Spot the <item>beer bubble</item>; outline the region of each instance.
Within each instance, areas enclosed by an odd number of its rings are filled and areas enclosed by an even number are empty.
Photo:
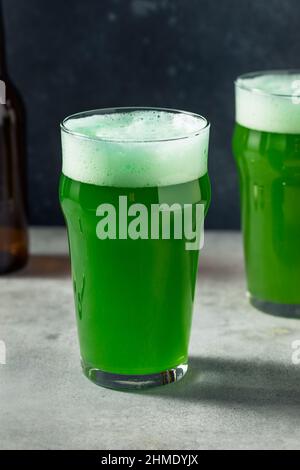
[[[119,110],[106,110],[83,113],[69,117],[62,123],[63,165],[63,173],[67,176],[78,181],[102,186],[135,187],[142,187],[161,186],[182,183],[196,179],[207,172],[207,153],[209,133],[209,125],[203,117],[194,114],[170,110],[144,109],[137,108],[133,110],[120,108]]]
[[[300,134],[300,71],[270,71],[268,72],[258,72],[243,75],[236,80],[236,120],[238,124],[248,128],[261,131],[279,133]]]

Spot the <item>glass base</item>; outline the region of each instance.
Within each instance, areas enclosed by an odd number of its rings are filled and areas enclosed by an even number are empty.
[[[100,386],[107,388],[119,390],[140,390],[158,386],[165,385],[179,381],[184,377],[188,369],[188,364],[183,364],[179,365],[175,368],[161,372],[147,375],[127,375],[105,372],[89,366],[82,361],[81,362],[83,371],[86,377],[94,383]]]
[[[276,316],[279,316],[289,318],[295,318],[300,319],[300,304],[284,304],[276,303],[268,301],[264,301],[256,298],[250,294],[248,294],[251,305],[262,312]]]

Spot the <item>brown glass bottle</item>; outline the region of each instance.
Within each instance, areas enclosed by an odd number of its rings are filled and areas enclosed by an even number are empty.
[[[0,274],[6,273],[23,267],[26,263],[28,256],[28,240],[26,214],[25,165],[25,115],[22,102],[15,88],[8,77],[5,56],[5,36],[4,31],[2,6],[0,1],[0,80],[5,81],[6,91],[6,99],[5,104],[0,104]]]

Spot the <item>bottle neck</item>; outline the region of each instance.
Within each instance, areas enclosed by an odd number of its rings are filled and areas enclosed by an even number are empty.
[[[2,1],[0,0],[0,79],[2,79],[6,77],[7,76],[6,59],[5,37],[5,32],[4,19],[3,14]]]

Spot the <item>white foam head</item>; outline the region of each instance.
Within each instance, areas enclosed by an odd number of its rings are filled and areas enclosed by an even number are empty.
[[[260,72],[242,75],[235,83],[236,97],[236,121],[241,125],[248,128],[267,132],[297,134],[300,134],[300,71],[272,71],[268,72]]]
[[[198,178],[207,172],[207,161],[209,134],[209,125],[205,118],[197,115],[174,110],[158,109],[121,108],[87,112],[71,116],[63,121],[62,128],[63,165],[63,174],[75,180],[100,186],[137,187],[165,186],[187,182]]]

